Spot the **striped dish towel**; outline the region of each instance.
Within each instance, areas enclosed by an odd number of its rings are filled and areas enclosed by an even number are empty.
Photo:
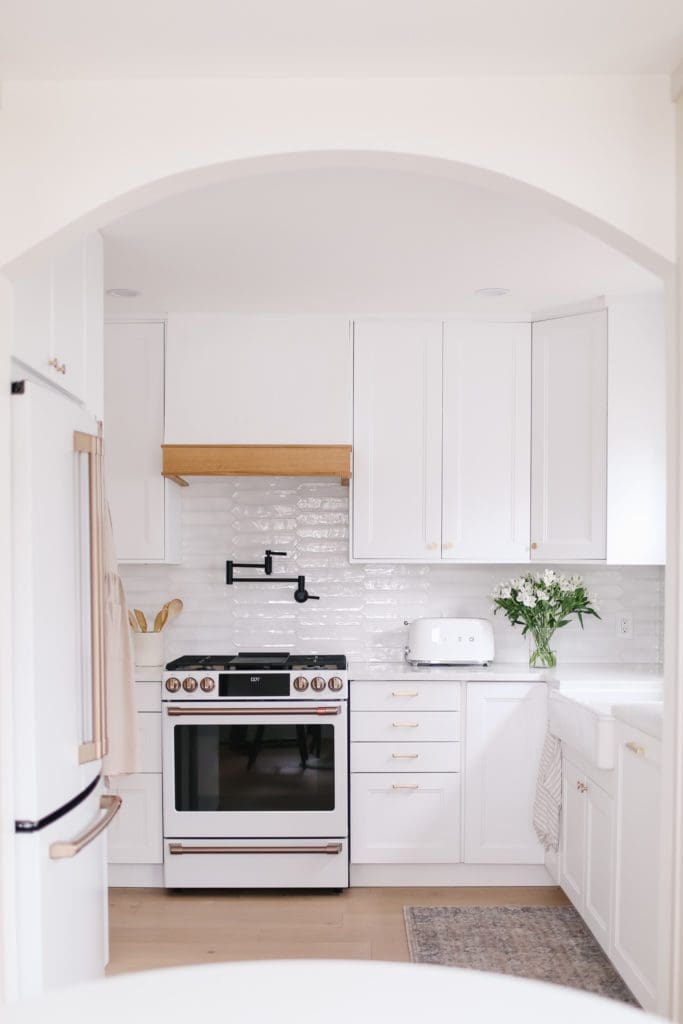
[[[544,743],[538,775],[536,793],[533,811],[533,825],[539,840],[546,850],[557,850],[559,846],[560,824],[560,815],[562,795],[561,745],[559,740],[548,732]]]

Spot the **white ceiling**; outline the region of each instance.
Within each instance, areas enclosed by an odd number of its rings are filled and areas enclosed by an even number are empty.
[[[597,239],[538,210],[488,190],[410,171],[333,168],[264,174],[189,191],[122,218],[105,229],[105,286],[140,289],[139,299],[106,298],[108,315],[134,315],[189,311],[252,313],[483,313],[510,317],[568,305],[610,292],[648,291],[659,284],[650,274]],[[477,288],[509,287],[510,295],[495,300],[474,296]]]
[[[141,0],[3,0],[0,36],[0,78],[67,78],[135,76],[336,75],[416,75],[580,73],[669,73],[683,58],[683,3],[675,0],[383,0]]]

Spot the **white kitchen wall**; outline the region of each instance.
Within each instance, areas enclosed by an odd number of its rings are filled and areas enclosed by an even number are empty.
[[[285,649],[306,652],[342,652],[357,660],[401,660],[406,633],[403,620],[429,615],[468,615],[493,618],[499,661],[526,661],[528,645],[500,616],[493,617],[489,594],[495,583],[524,569],[516,566],[452,566],[389,564],[348,564],[349,492],[336,481],[286,478],[194,479],[182,493],[183,560],[180,566],[123,565],[122,573],[129,603],[153,615],[166,600],[179,595],[186,608],[166,631],[166,659],[183,654],[225,654],[240,650]],[[597,595],[603,621],[588,620],[584,632],[575,624],[557,633],[554,646],[563,662],[654,662],[661,661],[664,575],[660,567],[582,567],[589,589]],[[308,590],[322,599],[299,605],[293,600],[293,585],[272,583],[225,585],[225,560],[260,561],[266,547],[289,552],[287,559],[276,559],[274,572],[290,576],[305,573]],[[617,615],[629,611],[635,624],[633,639],[619,639],[616,634]]]

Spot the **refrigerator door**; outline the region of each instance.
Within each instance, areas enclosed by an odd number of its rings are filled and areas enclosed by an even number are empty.
[[[19,997],[32,996],[73,983],[102,978],[108,956],[106,860],[106,827],[120,806],[120,798],[104,795],[102,784],[98,783],[87,798],[73,810],[39,831],[31,834],[17,834],[15,838],[17,866]]]
[[[15,617],[13,656],[14,671],[16,819],[36,822],[64,806],[99,775],[101,762],[95,758],[83,763],[83,751],[93,732],[92,696],[95,691],[92,648],[91,525],[93,460],[75,448],[75,436],[97,437],[97,423],[71,399],[28,381],[12,398],[13,582]]]

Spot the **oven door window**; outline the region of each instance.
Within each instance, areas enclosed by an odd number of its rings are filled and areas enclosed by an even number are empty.
[[[267,811],[332,811],[335,806],[335,732],[333,724],[272,724],[261,722],[254,724],[215,724],[177,725],[174,729],[175,807],[178,811],[262,812]]]

